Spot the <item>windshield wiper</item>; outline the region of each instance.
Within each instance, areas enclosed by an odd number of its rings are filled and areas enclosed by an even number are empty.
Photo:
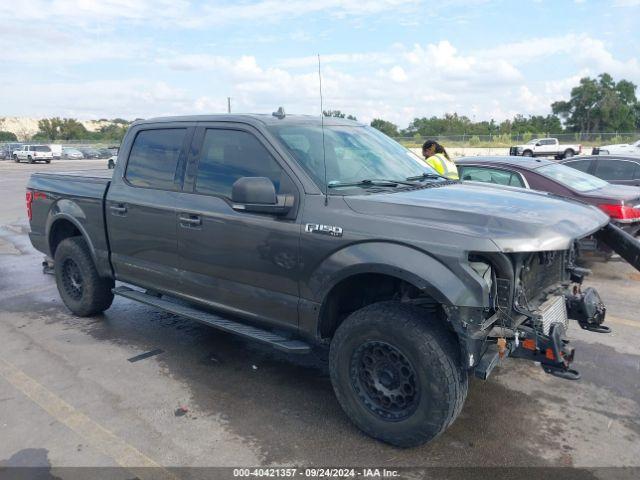
[[[427,179],[432,178],[440,178],[445,179],[447,178],[443,176],[436,173],[431,173],[425,172],[420,175],[414,176],[412,176],[405,179],[408,181],[418,181]]]
[[[362,187],[377,186],[386,187],[384,186],[394,187],[400,185],[414,186],[414,184],[407,181],[396,180],[380,179],[365,179],[355,182],[341,182],[337,181],[329,183],[328,188],[348,187],[353,186]]]

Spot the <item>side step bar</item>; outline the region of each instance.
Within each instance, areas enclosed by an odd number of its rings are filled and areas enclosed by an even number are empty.
[[[290,339],[272,332],[232,320],[192,307],[180,304],[123,286],[112,289],[114,294],[154,307],[167,312],[201,322],[224,331],[235,334],[270,345],[282,351],[290,353],[305,354],[311,351],[310,345],[302,341]]]

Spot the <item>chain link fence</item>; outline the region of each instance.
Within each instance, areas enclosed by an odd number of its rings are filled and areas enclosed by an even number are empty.
[[[577,143],[586,146],[596,146],[623,143],[632,143],[640,138],[640,132],[627,132],[623,133],[613,132],[591,132],[587,133],[541,133],[537,134],[525,133],[476,135],[472,134],[423,136],[421,135],[394,137],[400,143],[409,147],[419,147],[427,140],[434,140],[444,146],[471,147],[508,147],[513,145],[525,143],[535,138],[557,138],[561,144]]]

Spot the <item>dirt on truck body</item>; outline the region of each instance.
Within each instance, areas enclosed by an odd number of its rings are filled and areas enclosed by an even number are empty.
[[[608,217],[595,208],[541,193],[449,181],[438,175],[407,150],[373,128],[345,120],[283,115],[238,115],[171,117],[135,122],[126,134],[113,171],[102,174],[34,174],[28,184],[27,199],[33,245],[53,260],[58,289],[66,306],[77,315],[90,316],[109,309],[115,294],[292,352],[309,353],[313,344],[329,346],[331,380],[339,402],[352,421],[366,433],[385,442],[406,447],[428,442],[446,429],[457,417],[465,400],[470,374],[486,379],[499,359],[514,355],[539,362],[548,373],[573,379],[580,375],[570,368],[574,353],[566,338],[569,316],[577,319],[584,328],[602,330],[606,311],[595,290],[581,287],[586,271],[575,265],[575,242],[608,226]],[[127,285],[115,287],[116,279]]]

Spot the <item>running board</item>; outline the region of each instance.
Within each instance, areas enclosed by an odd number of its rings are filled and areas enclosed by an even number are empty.
[[[310,345],[302,341],[290,339],[272,332],[222,317],[193,307],[180,304],[127,287],[122,286],[112,289],[114,294],[154,307],[167,312],[201,322],[224,331],[257,341],[268,344],[275,348],[289,353],[306,354],[311,351]]]

